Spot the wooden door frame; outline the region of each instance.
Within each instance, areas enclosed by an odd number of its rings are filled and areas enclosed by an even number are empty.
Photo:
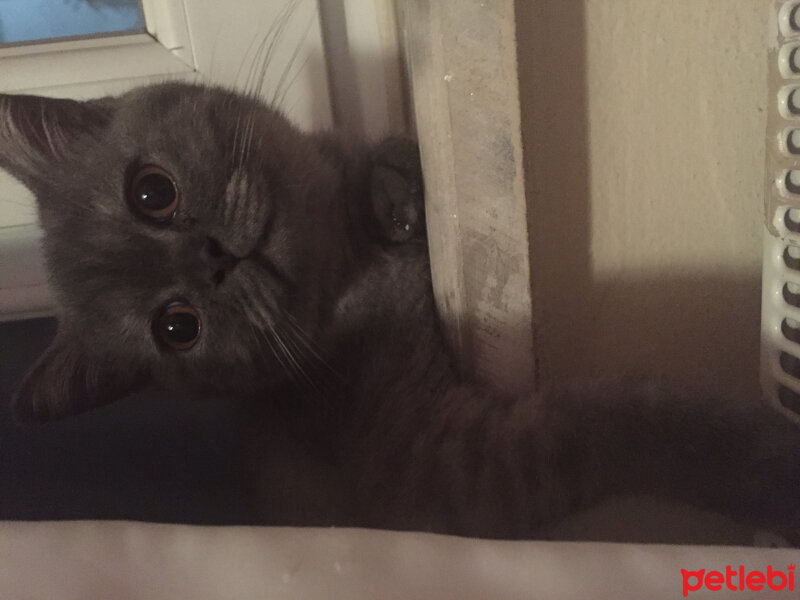
[[[536,372],[527,209],[521,128],[514,0],[399,0],[398,7],[403,30],[412,105],[425,174],[427,223],[435,297],[450,341],[459,358],[462,369],[511,393],[529,390],[534,384]]]

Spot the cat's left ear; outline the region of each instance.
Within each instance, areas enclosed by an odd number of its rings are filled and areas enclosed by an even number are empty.
[[[12,398],[12,409],[19,420],[27,422],[35,421],[42,422],[77,414],[114,401],[141,386],[141,382],[132,370],[113,370],[110,365],[100,364],[100,359],[88,355],[81,350],[79,345],[71,340],[69,335],[59,331],[55,339],[27,374]]]
[[[87,136],[92,136],[108,125],[113,115],[115,104],[114,98],[105,98],[83,102],[69,99],[58,99],[27,95],[14,95],[0,94],[0,166],[32,189],[52,171],[53,164],[74,153],[76,143]]]

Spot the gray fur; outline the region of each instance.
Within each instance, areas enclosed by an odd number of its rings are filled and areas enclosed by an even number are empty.
[[[785,419],[760,405],[735,407],[721,401],[666,391],[648,382],[549,393],[535,398],[510,398],[458,379],[443,340],[432,299],[421,199],[421,178],[416,150],[409,141],[391,138],[372,148],[332,134],[301,134],[273,109],[223,90],[175,83],[137,89],[121,97],[84,103],[22,96],[0,96],[0,165],[30,187],[38,198],[46,254],[60,305],[58,337],[21,386],[14,405],[21,417],[43,421],[87,410],[141,388],[153,387],[196,395],[223,395],[240,404],[250,425],[249,440],[265,523],[359,525],[502,537],[540,537],[565,515],[614,494],[645,493],[676,499],[794,535],[800,510],[800,431]],[[182,197],[174,222],[160,226],[136,217],[125,197],[132,169],[153,163],[173,174]],[[186,352],[166,350],[153,338],[152,321],[163,303],[178,297],[189,301],[202,316],[200,342]]]

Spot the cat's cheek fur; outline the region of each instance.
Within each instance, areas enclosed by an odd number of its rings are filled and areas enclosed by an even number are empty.
[[[44,422],[84,412],[111,402],[144,386],[146,381],[142,375],[132,370],[115,369],[98,358],[85,354],[68,334],[59,333],[56,338],[27,374],[11,399],[15,418],[24,422]]]

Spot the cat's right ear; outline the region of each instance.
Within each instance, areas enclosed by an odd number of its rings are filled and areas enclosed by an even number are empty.
[[[16,418],[24,422],[44,422],[80,413],[111,402],[133,391],[139,380],[136,375],[128,370],[123,373],[116,372],[107,365],[99,364],[98,359],[87,355],[63,333],[59,332],[53,342],[27,374],[12,398],[12,409]]]
[[[390,136],[381,141],[371,151],[370,197],[373,221],[378,238],[385,242],[400,243],[425,236],[425,217],[423,183],[423,178],[417,142],[410,138],[399,136]]]
[[[54,165],[75,152],[76,143],[87,135],[91,136],[108,125],[113,115],[115,103],[112,97],[82,102],[68,99],[58,99],[27,95],[16,95],[0,94],[0,166],[30,188],[35,189],[39,181],[46,180]]]

